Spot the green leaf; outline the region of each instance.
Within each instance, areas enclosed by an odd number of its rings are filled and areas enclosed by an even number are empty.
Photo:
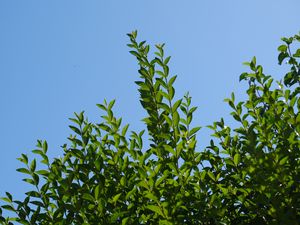
[[[169,67],[166,65],[164,65],[163,68],[165,76],[166,78],[169,74]]]
[[[78,127],[72,126],[70,125],[69,127],[76,133],[79,135],[81,135],[81,133],[80,129],[76,128]]]
[[[36,171],[36,173],[42,175],[46,176],[50,173],[49,172],[48,170],[40,170]]]
[[[30,171],[33,172],[35,171],[36,167],[36,159],[35,159],[31,162],[30,167]]]
[[[12,203],[12,202],[9,198],[5,197],[1,197],[0,199],[8,203]]]
[[[27,155],[23,154],[22,153],[20,158],[17,158],[18,160],[26,164],[28,164],[28,159]]]
[[[84,158],[84,156],[83,152],[77,149],[70,149],[71,154],[77,158],[82,159]]]
[[[176,75],[172,77],[171,77],[168,83],[168,86],[169,88],[173,86],[173,84],[175,81],[177,77]]]
[[[295,57],[299,58],[300,56],[300,49],[297,49],[296,53],[293,54],[293,57]]]
[[[233,103],[235,100],[235,95],[233,91],[231,94],[231,99]]]
[[[165,119],[169,126],[172,126],[172,122],[171,118],[168,118],[170,117],[164,114],[163,115],[164,119]]]
[[[278,62],[280,66],[285,58],[286,59],[288,57],[288,53],[284,52],[281,52],[278,56]]]
[[[239,78],[239,81],[245,80],[248,76],[248,73],[242,73]]]
[[[201,127],[194,127],[196,128],[192,128],[189,133],[189,137],[193,136],[193,135],[201,129]]]
[[[13,199],[11,194],[9,192],[5,192],[6,195],[11,202],[12,200]]]
[[[280,39],[283,41],[288,45],[289,45],[293,42],[293,38],[292,37],[288,38],[284,38],[286,37]]]
[[[255,55],[252,59],[252,61],[250,63],[250,67],[252,71],[255,71],[256,69],[256,58]]]
[[[213,172],[209,171],[207,173],[212,180],[215,181],[216,179],[215,174],[214,176]]]
[[[126,124],[123,128],[121,134],[123,136],[125,136],[129,126],[129,124]]]
[[[287,46],[285,45],[281,45],[278,47],[278,51],[282,52],[286,52],[287,50]]]
[[[175,151],[172,147],[168,145],[164,145],[164,149],[173,155],[175,155]]]
[[[36,191],[30,191],[25,193],[27,196],[39,198],[41,195]]]
[[[42,150],[38,150],[36,149],[31,151],[35,154],[41,155],[44,155],[44,152]]]
[[[71,118],[69,118],[69,120],[77,124],[78,125],[80,125],[80,123],[77,119]]]
[[[234,155],[233,161],[236,166],[239,164],[240,160],[240,153],[239,155],[238,153]]]
[[[15,209],[10,205],[2,205],[1,207],[4,209],[15,212]]]
[[[79,114],[75,113],[74,113],[77,118],[79,122],[79,125],[83,123],[84,117],[84,111],[80,112]]]
[[[158,206],[152,205],[148,205],[145,207],[156,213],[162,216],[163,218],[164,216],[164,215],[160,208]]]
[[[82,196],[82,198],[86,200],[91,202],[95,202],[95,201],[94,197],[90,194],[88,193],[84,193]]]
[[[286,156],[282,158],[279,162],[279,164],[280,166],[285,165],[289,158],[289,156]]]
[[[152,193],[151,192],[147,192],[145,196],[147,198],[153,201],[158,202],[158,198]]]
[[[165,61],[164,59],[164,64],[167,65],[169,63],[171,56],[167,56],[169,57],[166,57]]]
[[[135,51],[130,51],[130,53],[138,58],[140,58],[141,57],[139,53]]]
[[[173,87],[169,87],[168,90],[169,96],[169,100],[172,100],[174,97],[175,93],[175,89]]]
[[[28,169],[24,168],[18,168],[17,171],[25,174],[31,174],[31,173]]]
[[[180,117],[178,112],[176,110],[173,114],[173,124],[176,126],[178,126]]]
[[[95,105],[104,111],[107,111],[107,108],[102,104],[97,104]]]
[[[113,107],[115,103],[115,100],[113,100],[109,103],[108,108],[108,110],[111,110]]]
[[[32,176],[35,186],[36,185],[40,184],[39,183],[39,176],[35,173],[33,173]]]
[[[128,222],[130,218],[131,217],[125,217],[127,218],[123,218],[122,221],[122,225],[124,225],[128,224]]]
[[[163,72],[159,70],[157,70],[156,73],[162,77],[166,77],[165,76],[164,72]]]
[[[49,165],[49,161],[47,156],[46,155],[42,155],[43,159],[42,161],[41,159],[41,163],[42,163],[48,166]]]
[[[44,154],[46,154],[48,149],[48,145],[46,141],[44,141],[42,145],[43,150]]]
[[[116,203],[122,194],[123,193],[118,193],[120,194],[115,195],[112,200],[115,204]]]
[[[175,102],[172,108],[172,112],[178,111],[177,110],[180,105],[181,105],[182,99],[179,99],[179,100]]]
[[[33,179],[27,178],[26,178],[22,180],[33,185],[35,185],[36,184]]]
[[[37,206],[44,207],[44,204],[42,202],[38,201],[30,201],[30,203],[36,205]]]
[[[194,113],[195,110],[196,112],[197,108],[198,107],[191,107],[189,111],[189,115],[190,114]]]

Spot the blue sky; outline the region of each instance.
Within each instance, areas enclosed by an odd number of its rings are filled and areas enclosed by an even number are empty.
[[[14,171],[22,165],[15,159],[22,153],[29,154],[35,147],[37,138],[48,140],[50,156],[62,155],[61,145],[67,142],[70,131],[68,118],[73,116],[73,112],[84,110],[90,121],[99,121],[101,113],[95,105],[102,102],[104,98],[108,100],[116,99],[115,111],[127,123],[131,123],[131,130],[142,130],[144,125],[140,121],[145,114],[138,102],[138,93],[134,82],[138,77],[136,60],[128,53],[126,33],[136,29],[139,33],[139,40],[148,40],[150,44],[166,42],[166,54],[171,55],[170,65],[172,74],[177,74],[176,91],[178,97],[189,91],[198,110],[194,117],[194,124],[205,126],[222,117],[228,118],[230,110],[223,101],[234,90],[238,99],[243,99],[246,85],[238,82],[239,75],[248,69],[242,63],[249,60],[255,55],[259,64],[263,65],[266,73],[280,80],[285,70],[277,65],[277,48],[280,44],[280,38],[298,33],[300,29],[299,0],[276,1],[272,0],[233,1],[202,1],[196,0],[186,1],[172,0],[156,1],[142,1],[138,0],[122,1],[37,0],[0,0],[0,100],[1,104],[0,117],[2,128],[0,132],[1,147],[0,168],[0,195],[3,196],[5,191],[9,191],[20,199],[29,186],[20,180],[24,176]],[[199,150],[208,143],[210,131],[202,129],[199,134]]]

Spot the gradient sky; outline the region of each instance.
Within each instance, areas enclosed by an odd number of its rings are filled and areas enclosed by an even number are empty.
[[[145,114],[138,101],[138,93],[134,81],[138,79],[136,59],[129,54],[127,33],[137,29],[139,33],[138,40],[147,40],[150,44],[166,43],[165,53],[172,56],[170,63],[171,73],[179,75],[175,85],[178,98],[188,90],[193,98],[193,104],[199,107],[194,117],[194,125],[206,126],[222,117],[227,118],[231,109],[222,101],[234,91],[238,99],[243,99],[246,85],[238,82],[239,75],[248,69],[241,64],[256,55],[258,63],[264,65],[264,71],[277,79],[281,79],[286,68],[279,66],[277,62],[277,47],[281,44],[280,37],[294,35],[300,31],[300,0],[275,1],[271,0],[234,1],[198,0],[185,1],[173,0],[147,1],[135,0],[121,1],[87,0],[0,0],[0,119],[2,127],[0,131],[1,150],[0,165],[0,197],[8,190],[17,198],[23,198],[23,193],[31,187],[20,180],[25,177],[14,170],[23,165],[16,160],[22,152],[32,157],[31,150],[35,149],[36,139],[44,139],[48,141],[50,156],[62,155],[61,145],[68,143],[67,138],[71,132],[68,126],[71,122],[67,119],[73,116],[73,112],[84,110],[90,121],[99,121],[101,115],[96,103],[102,103],[104,97],[108,100],[117,99],[115,106],[116,113],[123,118],[124,122],[131,124],[131,130],[140,130],[144,128],[141,120]],[[210,132],[204,127],[198,135],[199,151],[209,143]]]

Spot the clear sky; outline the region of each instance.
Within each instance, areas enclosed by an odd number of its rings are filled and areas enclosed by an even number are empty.
[[[23,165],[15,159],[22,153],[30,154],[38,139],[48,140],[50,156],[62,155],[61,145],[67,143],[67,138],[71,132],[68,126],[71,122],[67,119],[73,116],[73,112],[84,110],[90,121],[99,121],[101,115],[95,103],[101,103],[105,97],[108,100],[117,99],[115,109],[118,115],[123,117],[123,121],[131,124],[131,130],[141,130],[144,113],[138,102],[138,93],[134,81],[138,79],[136,59],[128,53],[126,33],[136,29],[139,33],[139,40],[148,40],[150,44],[166,42],[166,53],[172,56],[170,63],[171,73],[179,75],[175,86],[179,97],[189,90],[193,98],[193,103],[200,108],[194,116],[194,124],[205,126],[222,117],[228,118],[229,108],[223,101],[233,90],[240,99],[244,97],[245,84],[237,82],[239,75],[248,69],[241,64],[256,55],[258,63],[263,65],[266,73],[273,75],[278,80],[282,78],[283,69],[277,65],[277,50],[281,37],[292,35],[300,31],[300,0],[277,1],[271,0],[234,1],[198,0],[183,1],[175,0],[154,0],[150,1],[132,0],[101,0],[0,0],[0,120],[1,124],[0,135],[1,146],[0,169],[0,197],[8,190],[19,198],[30,187],[20,180],[23,176],[14,170]],[[208,143],[210,131],[202,129],[199,134],[199,150]]]

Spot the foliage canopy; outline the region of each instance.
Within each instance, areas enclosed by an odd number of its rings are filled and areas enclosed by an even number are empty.
[[[8,191],[2,199],[4,203],[0,209],[0,224],[12,224],[14,220],[22,224],[204,224],[300,224],[300,154],[299,150],[300,116],[299,112],[300,104],[299,94],[300,90],[300,48],[292,52],[295,43],[300,41],[300,35],[282,39],[284,43],[279,48],[279,64],[286,62],[290,67],[283,80],[274,87],[272,77],[264,74],[262,65],[257,65],[255,57],[248,64],[250,72],[241,73],[240,80],[248,83],[247,98],[244,102],[236,102],[234,92],[226,101],[232,109],[231,116],[240,124],[235,128],[227,126],[223,118],[209,126],[213,132],[213,138],[204,150],[197,150],[196,135],[200,128],[191,126],[193,115],[197,108],[191,105],[191,98],[187,93],[183,98],[175,99],[174,83],[177,77],[170,75],[168,63],[171,57],[165,57],[163,44],[157,46],[154,58],[149,57],[150,46],[144,42],[137,42],[137,33],[133,32],[129,35],[131,52],[138,60],[140,80],[136,81],[140,95],[140,103],[148,114],[143,120],[146,125],[149,140],[145,146],[143,135],[145,131],[127,133],[129,125],[122,125],[122,119],[115,116],[113,110],[114,101],[96,105],[104,112],[100,123],[92,123],[87,120],[83,112],[75,113],[75,117],[70,119],[73,123],[70,127],[73,133],[69,138],[71,144],[62,146],[63,157],[50,160],[47,154],[47,142],[39,140],[36,149],[31,151],[41,159],[39,164],[36,158],[30,161],[24,153],[17,159],[24,163],[24,167],[16,170],[28,176],[23,180],[33,186],[32,191],[27,192],[24,200],[16,200]],[[15,218],[4,217],[2,210],[14,211]]]

